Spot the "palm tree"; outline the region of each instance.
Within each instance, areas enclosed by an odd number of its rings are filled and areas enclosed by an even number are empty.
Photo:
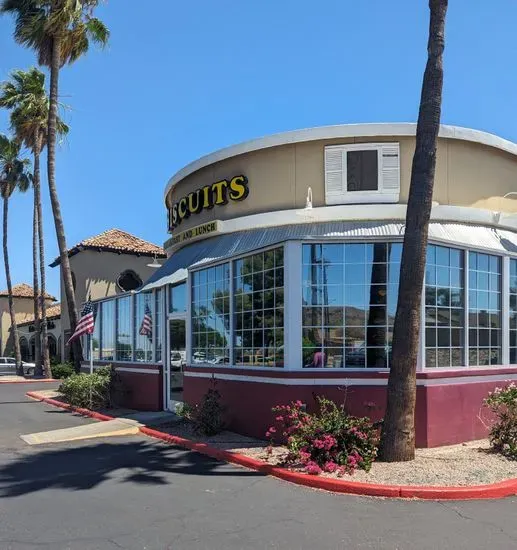
[[[21,354],[13,300],[8,251],[8,211],[9,199],[15,190],[19,190],[23,192],[27,190],[30,182],[29,175],[27,171],[29,160],[20,158],[20,150],[21,146],[19,142],[15,140],[10,140],[6,135],[0,135],[0,190],[3,200],[3,249],[6,279],[8,291],[8,297],[9,309],[11,320],[11,332],[13,337],[14,343],[16,366],[17,373],[23,376],[23,370],[21,360]]]
[[[48,347],[48,340],[45,295],[46,291],[45,259],[40,179],[40,155],[47,142],[47,124],[49,109],[49,99],[45,89],[45,75],[36,68],[32,68],[27,71],[17,70],[12,72],[11,79],[0,86],[0,107],[11,109],[11,128],[18,140],[22,141],[33,153],[34,167],[32,178],[34,193],[33,228],[33,262],[35,329],[36,374],[40,375],[42,370],[47,378],[51,377]],[[70,129],[58,117],[57,124],[57,130],[60,135],[66,135]],[[39,256],[39,274],[42,285],[39,289],[38,276],[38,254]],[[41,369],[41,357],[43,365]]]
[[[413,460],[415,452],[415,436],[414,417],[416,398],[416,367],[420,327],[420,311],[425,268],[428,228],[431,211],[436,160],[436,146],[440,123],[443,81],[443,54],[445,42],[445,23],[448,0],[429,0],[430,18],[428,45],[428,57],[423,80],[416,135],[416,146],[413,159],[402,256],[398,300],[394,327],[392,360],[388,383],[386,412],[381,437],[380,455],[383,460],[391,462]]]
[[[78,318],[63,222],[55,179],[55,152],[57,123],[59,71],[64,65],[73,63],[88,51],[90,40],[103,46],[108,42],[109,31],[101,21],[92,15],[100,0],[1,0],[0,12],[13,14],[16,22],[14,36],[17,42],[35,50],[38,56],[39,64],[50,68],[50,105],[48,121],[47,166],[49,190],[60,256],[61,270],[68,309],[71,331],[75,330]],[[74,339],[74,354],[75,368],[79,372],[82,355],[80,339]]]

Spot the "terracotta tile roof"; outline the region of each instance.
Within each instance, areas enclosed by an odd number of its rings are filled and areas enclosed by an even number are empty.
[[[48,309],[46,310],[47,314],[47,321],[57,319],[61,317],[61,304],[57,304],[46,308]],[[22,322],[18,322],[18,326],[22,326],[32,324],[34,321],[34,315],[30,315]]]
[[[148,256],[154,256],[164,258],[166,254],[163,248],[159,246],[144,240],[124,231],[115,228],[106,231],[100,234],[83,240],[70,249],[68,253],[70,257],[85,249],[92,249],[102,251],[109,251],[119,253]],[[54,267],[60,264],[60,259],[58,256],[50,265]]]
[[[12,287],[13,297],[20,298],[34,298],[34,290],[32,286],[25,283],[21,283]],[[57,301],[55,297],[46,293],[45,296],[47,300]],[[8,291],[3,289],[0,293],[0,297],[8,297]]]

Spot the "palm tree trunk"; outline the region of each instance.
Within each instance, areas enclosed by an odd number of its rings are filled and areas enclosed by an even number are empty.
[[[61,273],[68,310],[71,332],[75,330],[78,318],[67,248],[63,222],[55,180],[55,164],[56,130],[58,99],[58,84],[60,64],[60,46],[61,40],[58,34],[53,39],[51,68],[50,73],[50,94],[48,128],[47,156],[48,180],[50,197],[60,255]],[[74,365],[76,372],[79,372],[82,358],[81,340],[77,338],[73,340],[74,352]]]
[[[40,299],[38,270],[38,214],[36,189],[39,184],[40,173],[39,158],[39,153],[35,149],[34,154],[33,189],[34,191],[33,217],[33,269],[34,311],[34,320],[35,331],[34,340],[35,344],[34,349],[35,375],[42,376],[41,353],[41,336],[40,313],[39,301]]]
[[[8,233],[8,208],[9,192],[7,192],[3,202],[3,248],[5,271],[8,294],[8,302],[11,321],[11,333],[13,338],[14,344],[16,367],[17,374],[23,376],[23,368],[21,362],[21,355],[18,332],[15,314],[12,291],[12,285],[10,271],[8,252],[8,241],[7,237]]]
[[[44,374],[46,378],[51,378],[51,374],[48,343],[47,311],[45,298],[46,294],[46,282],[45,259],[43,223],[41,197],[41,185],[39,169],[39,158],[41,147],[41,137],[39,137],[36,142],[34,163],[35,167],[34,189],[37,212],[39,259],[40,281],[40,287],[41,333],[41,360]]]
[[[380,455],[382,460],[390,462],[414,460],[415,436],[414,416],[416,400],[416,368],[420,328],[420,314],[422,291],[424,279],[429,220],[431,212],[436,160],[436,144],[440,125],[443,79],[443,59],[445,23],[448,0],[429,0],[430,18],[428,45],[428,58],[423,80],[416,136],[416,146],[413,160],[403,248],[397,309],[394,326],[392,362],[388,382],[386,411],[381,438]]]

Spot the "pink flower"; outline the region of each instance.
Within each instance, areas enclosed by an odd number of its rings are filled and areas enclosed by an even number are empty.
[[[321,473],[322,471],[318,464],[317,463],[313,461],[309,461],[306,465],[306,472],[311,475],[317,475]]]
[[[271,438],[272,435],[270,431],[268,431],[270,430],[266,431],[265,436],[267,438]]]
[[[311,457],[311,454],[307,452],[303,451],[300,451],[299,454],[299,458],[300,462],[304,463],[308,463]]]
[[[329,461],[324,465],[323,470],[326,472],[331,473],[335,472],[338,468],[338,466],[335,462],[331,461]]]
[[[282,422],[284,421],[284,417],[282,416],[278,416],[274,419],[278,422]]]
[[[295,404],[296,407],[301,407],[303,406],[303,402],[302,404],[301,400],[296,400],[294,404]]]
[[[276,428],[273,426],[269,428],[269,432],[272,434],[276,433],[277,429],[276,431]]]

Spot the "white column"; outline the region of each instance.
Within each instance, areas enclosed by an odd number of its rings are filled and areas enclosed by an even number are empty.
[[[192,275],[190,271],[188,271],[187,279],[186,283],[186,312],[185,331],[186,339],[185,343],[186,349],[186,363],[189,367],[192,363],[192,355],[191,344],[192,340],[191,335],[192,331],[191,314],[192,290]]]
[[[418,346],[417,363],[416,371],[420,372],[423,371],[425,367],[425,322],[426,318],[425,311],[426,296],[425,293],[425,274],[424,276],[424,280],[420,308],[420,330]]]
[[[284,251],[284,340],[285,368],[289,370],[294,370],[301,369],[303,365],[302,351],[302,246],[300,242],[289,241],[285,244]]]
[[[502,268],[501,293],[502,305],[501,303],[502,315],[501,325],[502,333],[502,364],[506,365],[510,364],[509,341],[510,308],[510,257],[502,257]]]
[[[229,262],[229,310],[230,314],[229,323],[229,365],[233,366],[235,361],[234,354],[234,340],[235,336],[234,331],[234,297],[235,293],[234,284],[234,263],[231,259]]]
[[[464,365],[467,366],[469,365],[469,251],[465,249],[464,254],[464,324],[464,338],[463,342],[464,348]]]

